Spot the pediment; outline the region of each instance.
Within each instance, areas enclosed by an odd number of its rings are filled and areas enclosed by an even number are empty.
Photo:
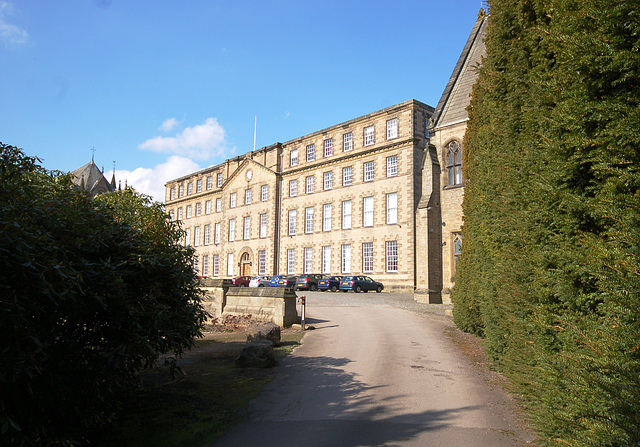
[[[229,177],[223,186],[223,189],[234,189],[240,187],[247,187],[248,185],[270,183],[276,179],[276,172],[253,160],[249,159],[245,159]]]

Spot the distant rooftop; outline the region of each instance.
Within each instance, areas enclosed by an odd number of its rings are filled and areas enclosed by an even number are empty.
[[[93,160],[72,172],[74,183],[83,189],[95,195],[107,192],[111,192],[115,190],[115,173],[110,184]]]

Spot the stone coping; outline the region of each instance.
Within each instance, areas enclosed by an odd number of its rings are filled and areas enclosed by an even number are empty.
[[[262,297],[285,298],[296,298],[297,296],[296,292],[292,288],[276,287],[260,287],[256,288],[238,287],[231,287],[227,292],[227,296],[251,296]]]

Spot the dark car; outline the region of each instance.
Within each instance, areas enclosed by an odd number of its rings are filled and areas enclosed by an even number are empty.
[[[318,281],[318,290],[323,291],[329,290],[333,292],[338,291],[342,277],[340,276],[325,276]]]
[[[301,290],[310,290],[312,291],[318,289],[318,281],[322,278],[322,274],[304,274],[297,277],[296,282],[296,289]]]
[[[251,276],[239,276],[241,277],[236,277],[231,280],[233,285],[239,287],[248,287],[250,282],[252,278]]]
[[[272,287],[276,287],[278,286],[278,282],[284,277],[281,275],[273,275],[269,281],[269,286]]]
[[[295,288],[296,282],[296,276],[282,276],[277,285],[279,287],[284,287]]]
[[[374,280],[369,277],[365,276],[344,276],[340,282],[339,288],[344,292],[351,290],[357,293],[362,291],[367,292],[371,290],[374,290],[379,293],[385,288],[382,283]]]

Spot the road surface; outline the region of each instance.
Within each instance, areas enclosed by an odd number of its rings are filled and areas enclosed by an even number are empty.
[[[277,376],[252,403],[250,420],[235,427],[215,443],[214,447],[239,446],[325,446],[338,447],[379,446],[482,447],[527,445],[534,438],[517,422],[515,404],[499,385],[495,374],[468,358],[452,340],[451,333],[456,330],[448,317],[429,312],[420,312],[419,307],[405,299],[407,306],[397,305],[397,298],[392,294],[327,293],[308,293],[307,320],[316,329],[307,332],[301,345],[278,366]]]

